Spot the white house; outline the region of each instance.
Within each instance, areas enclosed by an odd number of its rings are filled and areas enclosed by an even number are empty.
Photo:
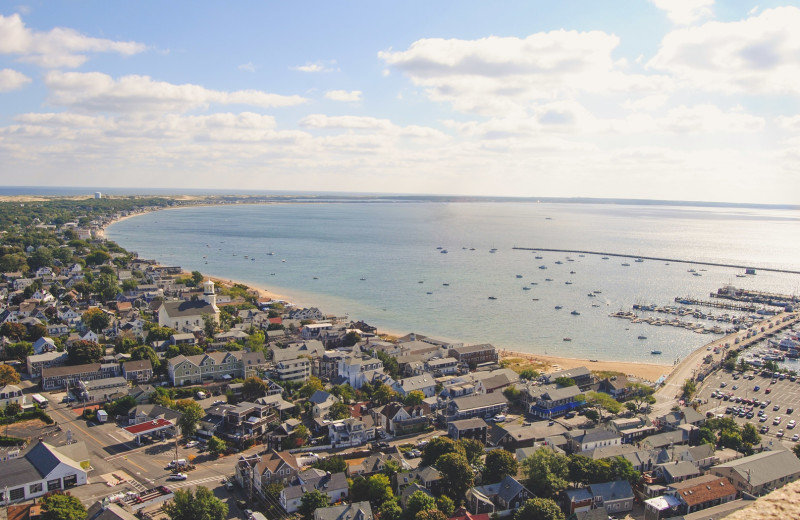
[[[376,358],[347,357],[339,360],[339,378],[342,380],[336,382],[347,382],[355,389],[360,389],[366,381],[370,381],[374,378],[375,374],[383,374],[383,362]]]
[[[288,514],[297,512],[300,507],[303,494],[314,490],[318,490],[328,496],[329,503],[333,503],[347,498],[349,491],[346,475],[342,472],[333,474],[314,468],[301,472],[298,476],[298,483],[292,486],[284,487],[281,491],[279,499],[280,504]]]
[[[204,283],[204,294],[202,300],[187,301],[183,300],[165,302],[159,307],[158,314],[159,326],[166,326],[172,328],[177,331],[190,330],[195,327],[204,327],[204,316],[210,316],[218,324],[220,311],[216,304],[216,296],[213,282],[209,280]]]
[[[428,373],[424,373],[424,374],[403,379],[396,381],[392,389],[404,396],[408,395],[412,391],[419,391],[423,393],[426,398],[434,396],[436,383],[432,374]]]
[[[313,404],[313,417],[317,418],[320,417],[324,418],[328,413],[331,407],[334,403],[339,402],[339,399],[335,396],[327,392],[318,389],[308,400]]]
[[[56,490],[64,490],[87,483],[87,472],[81,467],[80,463],[60,453],[55,446],[39,441],[24,457],[8,460],[3,463],[3,469],[0,473],[0,502],[16,502],[35,498]]]
[[[5,408],[9,403],[13,402],[23,406],[25,403],[25,397],[20,388],[14,385],[4,385],[0,390],[0,407]]]
[[[33,345],[34,354],[38,355],[43,353],[56,351],[57,347],[52,339],[48,337],[41,337],[34,342]]]

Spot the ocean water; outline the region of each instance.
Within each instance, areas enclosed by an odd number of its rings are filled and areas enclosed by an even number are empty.
[[[800,213],[788,210],[584,204],[518,203],[345,202],[339,203],[244,205],[195,207],[153,212],[110,225],[105,236],[143,257],[264,288],[305,306],[316,305],[324,312],[364,320],[382,331],[404,334],[411,332],[463,343],[491,343],[500,348],[580,358],[670,363],[717,337],[667,326],[657,327],[609,317],[610,311],[629,310],[634,303],[672,304],[676,295],[708,299],[708,294],[725,285],[789,294],[800,294],[800,275],[759,271],[756,275],[738,279],[739,269],[650,260],[639,262],[621,257],[515,250],[514,247],[571,249],[753,266],[800,271]],[[650,355],[652,349],[662,350],[663,356]],[[687,270],[693,268],[703,276],[694,276]]]

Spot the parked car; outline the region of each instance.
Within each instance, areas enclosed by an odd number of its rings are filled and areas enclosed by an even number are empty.
[[[773,411],[778,411],[780,409],[780,405],[777,404],[773,406]]]
[[[190,448],[195,447],[199,445],[199,442],[193,440],[188,442],[185,445],[186,448]]]
[[[781,423],[782,419],[780,416],[773,418],[773,425],[777,425]]]
[[[168,476],[166,480],[169,481],[180,481],[185,480],[189,477],[186,474],[182,473],[176,473]]]
[[[792,441],[797,442],[799,439],[800,441],[800,434],[797,434],[797,433],[793,435],[791,439]]]
[[[760,390],[760,386],[756,385],[756,387],[755,385],[753,389],[754,391],[758,391]]]
[[[771,390],[771,388],[767,388],[765,391],[765,394],[767,394],[771,393],[772,388]]]
[[[776,437],[779,438],[783,437],[784,433],[783,429],[779,429],[777,433],[776,432]]]

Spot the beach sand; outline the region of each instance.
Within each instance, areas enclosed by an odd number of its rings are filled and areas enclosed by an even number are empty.
[[[510,360],[521,358],[535,365],[542,366],[536,370],[547,372],[570,369],[584,366],[591,371],[601,371],[618,372],[645,380],[655,382],[661,377],[669,374],[673,369],[673,365],[664,365],[644,363],[599,360],[593,361],[582,359],[536,354],[500,349],[501,359]]]

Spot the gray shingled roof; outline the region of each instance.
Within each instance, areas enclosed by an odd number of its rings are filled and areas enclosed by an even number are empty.
[[[355,503],[316,509],[314,513],[314,520],[373,520],[373,515],[371,507],[368,501],[356,502]]]
[[[206,314],[213,315],[217,313],[214,307],[208,303],[202,300],[195,300],[193,301],[182,301],[164,302],[163,305],[168,315],[173,318],[178,317],[191,316],[201,314]]]
[[[800,472],[800,460],[790,451],[766,451],[726,463],[717,465],[713,469],[731,468],[753,487],[774,481],[785,476]]]

